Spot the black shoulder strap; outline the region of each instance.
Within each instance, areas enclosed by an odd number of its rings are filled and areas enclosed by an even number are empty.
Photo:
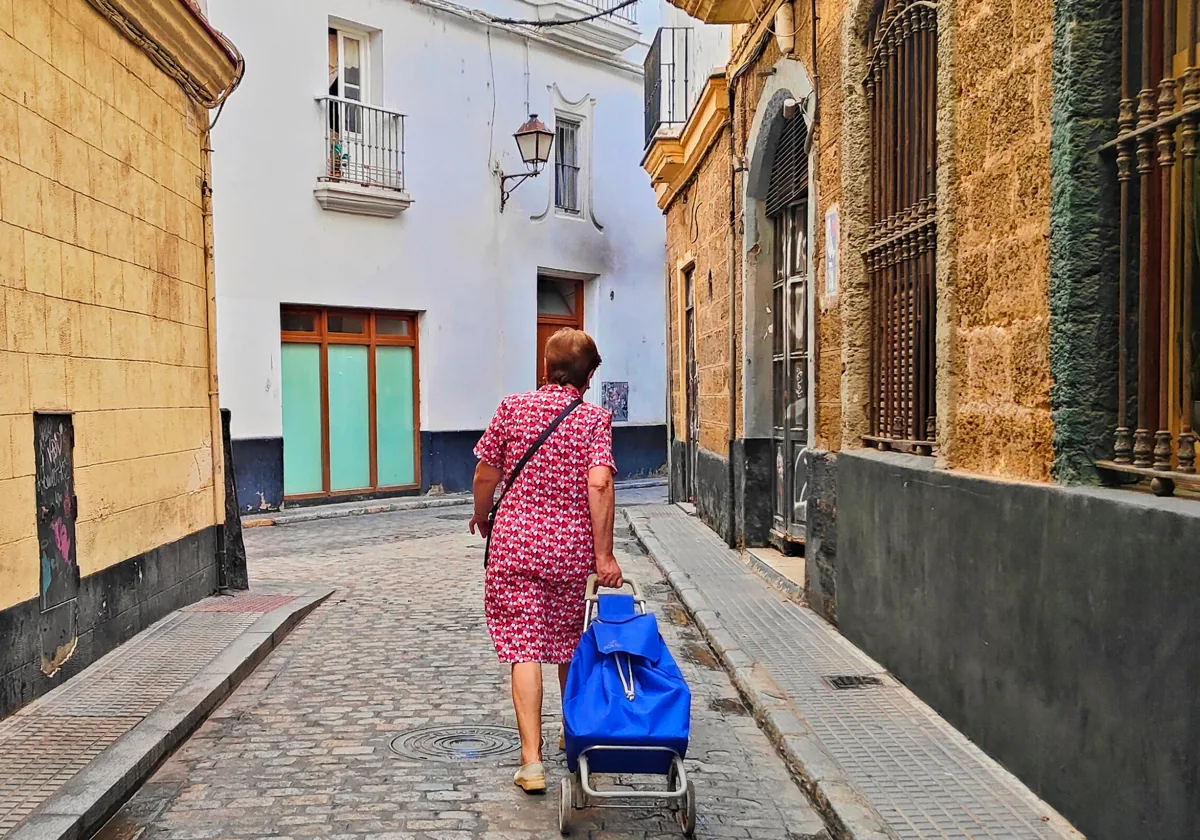
[[[508,491],[514,484],[518,476],[529,461],[553,433],[564,419],[583,402],[582,397],[574,400],[561,411],[527,450],[515,466],[499,497],[495,502],[490,513],[495,515]]]

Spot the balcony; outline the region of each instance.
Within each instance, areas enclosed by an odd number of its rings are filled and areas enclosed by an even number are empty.
[[[695,69],[691,61],[690,40],[692,36],[692,28],[659,28],[644,61],[645,119],[645,143],[648,148],[660,130],[666,128],[666,135],[677,136],[688,119],[694,101]]]
[[[325,139],[325,160],[313,194],[321,207],[326,210],[389,218],[394,217],[411,205],[413,201],[405,189],[405,118],[403,114],[353,100],[325,95],[316,98],[323,111]]]
[[[724,66],[714,67],[713,59],[719,54],[727,55],[727,40],[723,38],[708,44],[708,50],[702,49],[695,29],[678,28],[661,28],[657,33],[646,58],[644,70],[645,132],[646,150],[641,164],[650,176],[660,209],[664,209],[698,165],[706,150],[728,122],[727,83]]]
[[[547,27],[542,32],[548,38],[596,53],[613,55],[621,53],[638,43],[640,35],[636,20],[636,4],[614,10],[621,0],[533,0],[539,20],[546,21],[574,20],[601,12],[612,13],[568,26]]]

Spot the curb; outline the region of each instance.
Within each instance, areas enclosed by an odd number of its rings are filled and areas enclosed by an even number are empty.
[[[751,570],[764,579],[766,583],[797,604],[805,605],[807,601],[803,587],[790,579],[775,569],[748,549],[743,549],[740,553],[742,560]]]
[[[323,510],[318,507],[276,513],[272,515],[253,518],[242,518],[242,528],[269,527],[345,518],[357,516],[404,511],[458,506],[469,504],[472,500],[470,496],[461,496],[435,497],[414,500],[408,499],[391,502],[375,503],[361,507],[332,510]]]
[[[331,587],[310,587],[305,594],[261,617],[174,694],[102,752],[44,802],[10,835],[6,840],[82,840],[90,837],[134,794],[159,766],[233,691],[297,625],[335,590]]]
[[[362,506],[333,509],[324,509],[317,507],[287,510],[259,516],[248,514],[242,516],[242,529],[278,526],[336,519],[366,515],[467,505],[474,501],[468,493],[443,496],[404,498],[389,502],[366,503]],[[666,486],[665,479],[637,479],[626,482],[617,482],[617,491]]]
[[[831,835],[838,840],[898,840],[898,835],[886,825],[880,815],[864,798],[836,760],[831,756],[805,719],[796,710],[765,668],[742,650],[735,635],[729,631],[694,581],[675,565],[647,522],[635,513],[622,512],[638,541],[665,576],[686,610],[727,671],[735,687],[752,710],[756,721],[767,735],[804,791],[826,822]]]

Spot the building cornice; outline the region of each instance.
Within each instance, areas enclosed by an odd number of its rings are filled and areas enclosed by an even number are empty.
[[[680,190],[690,179],[729,120],[727,77],[722,69],[710,75],[688,120],[679,132],[663,131],[652,140],[643,158],[642,165],[651,177],[659,208],[665,211]]]
[[[240,82],[244,66],[241,55],[229,40],[210,25],[193,0],[87,0],[124,36],[141,49],[194,100],[208,108],[217,107]]]

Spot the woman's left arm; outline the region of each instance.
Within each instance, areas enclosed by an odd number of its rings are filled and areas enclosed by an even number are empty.
[[[474,513],[469,526],[472,534],[476,533],[477,528],[480,535],[487,539],[490,526],[489,519],[489,514],[494,502],[494,495],[502,477],[501,470],[481,460],[476,467],[473,483]]]

